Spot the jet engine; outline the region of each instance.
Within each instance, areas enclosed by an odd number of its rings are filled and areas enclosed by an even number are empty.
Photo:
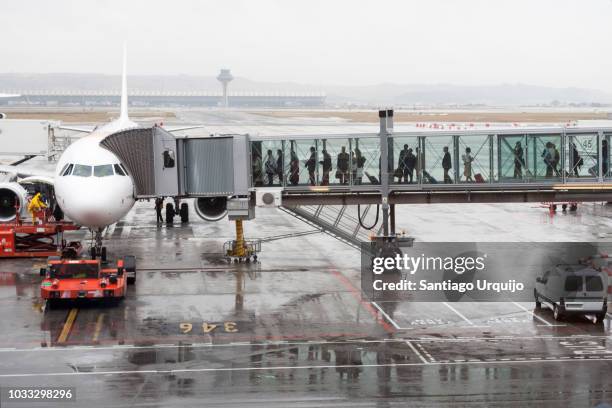
[[[11,182],[7,183],[0,183],[0,222],[9,222],[15,219],[15,206],[18,202],[20,209],[20,215],[24,216],[27,212],[27,193],[26,189],[16,182]]]
[[[210,221],[212,222],[221,220],[227,213],[227,197],[221,196],[216,197],[202,197],[195,199],[195,205],[194,205],[197,215],[206,221]]]
[[[7,117],[8,116],[4,113],[0,112],[0,119],[6,119]]]

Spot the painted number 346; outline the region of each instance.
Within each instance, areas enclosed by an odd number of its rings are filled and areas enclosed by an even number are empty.
[[[236,322],[225,322],[223,323],[214,324],[210,323],[202,323],[201,329],[204,334],[208,334],[212,333],[216,331],[223,331],[227,333],[233,333],[238,332],[238,328]],[[181,323],[179,325],[181,333],[186,334],[193,332],[194,325],[191,323]]]

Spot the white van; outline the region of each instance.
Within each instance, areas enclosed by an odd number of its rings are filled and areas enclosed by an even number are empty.
[[[607,274],[603,272],[584,265],[557,265],[553,270],[545,272],[541,277],[537,277],[534,292],[536,308],[541,308],[543,302],[552,309],[555,320],[561,320],[564,315],[575,314],[594,314],[598,323],[604,320],[607,310],[607,300],[608,278]]]

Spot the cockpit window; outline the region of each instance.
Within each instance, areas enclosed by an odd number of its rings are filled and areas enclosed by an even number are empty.
[[[115,175],[114,174],[112,165],[108,164],[109,165],[104,165],[94,166],[94,176],[97,177],[103,177]]]
[[[115,175],[116,174],[122,176],[126,176],[125,172],[123,170],[119,164],[114,164]]]
[[[63,169],[61,173],[61,176],[66,176],[70,175],[73,169],[73,164],[66,164]]]
[[[82,177],[90,177],[92,174],[92,166],[82,165],[77,164],[74,166],[74,170],[72,174],[72,175]]]
[[[126,176],[130,174],[128,172],[127,170],[123,164],[120,164],[120,166],[123,170]]]

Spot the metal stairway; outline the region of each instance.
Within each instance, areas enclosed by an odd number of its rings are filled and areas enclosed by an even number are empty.
[[[361,243],[365,241],[369,241],[369,235],[371,231],[365,229],[361,226],[357,217],[357,207],[355,206],[307,205],[305,206],[284,206],[278,207],[284,212],[317,229],[321,232],[325,233],[357,249],[361,249]],[[375,216],[376,206],[372,209],[373,205],[366,205],[361,212],[361,217],[362,221],[366,227],[375,225],[375,221],[371,219]],[[354,208],[355,215],[350,214]],[[373,213],[371,217],[367,217],[369,213]]]

